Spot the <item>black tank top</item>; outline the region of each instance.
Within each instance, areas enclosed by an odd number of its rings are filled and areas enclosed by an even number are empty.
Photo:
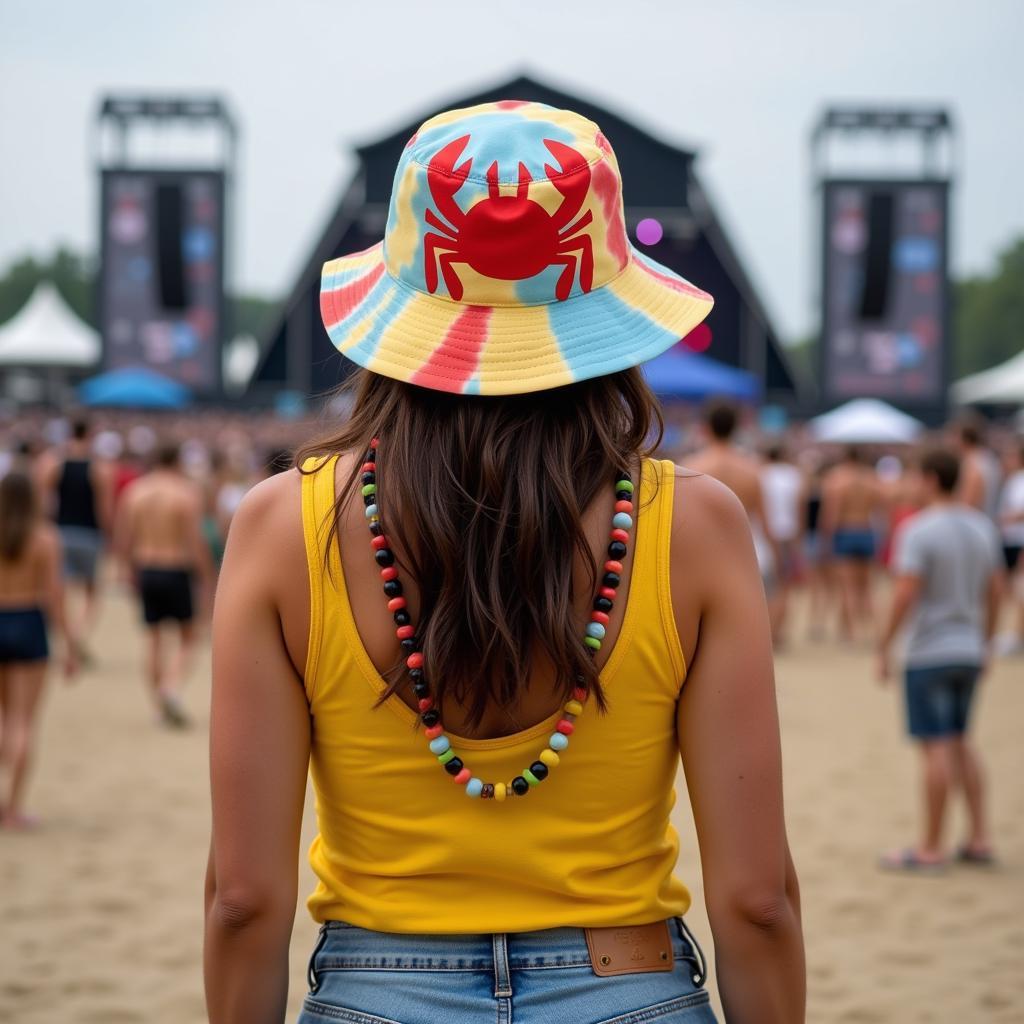
[[[91,481],[89,460],[65,460],[57,489],[57,524],[64,526],[75,526],[98,529],[94,488]]]

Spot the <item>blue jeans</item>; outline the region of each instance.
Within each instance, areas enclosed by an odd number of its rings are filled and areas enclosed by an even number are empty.
[[[668,920],[674,956],[673,970],[600,977],[593,972],[583,929],[568,927],[516,933],[437,935],[399,934],[365,930],[336,920],[324,924],[309,963],[310,989],[297,1024],[340,1022],[347,1024],[563,1024],[715,1024],[704,983],[707,976],[703,954],[680,917]]]
[[[908,732],[917,740],[934,740],[963,735],[967,729],[970,711],[980,668],[976,665],[938,665],[921,667],[908,667],[905,672],[905,690]]]

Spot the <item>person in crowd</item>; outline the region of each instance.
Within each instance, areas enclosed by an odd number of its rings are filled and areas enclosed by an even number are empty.
[[[83,594],[76,613],[72,604],[68,613],[72,621],[72,633],[83,646],[81,653],[83,660],[92,661],[92,655],[84,644],[92,632],[98,615],[100,586],[99,563],[105,537],[111,530],[113,507],[113,481],[109,464],[95,457],[91,449],[91,433],[89,420],[78,418],[71,423],[70,435],[62,456],[48,462],[44,468],[46,490],[50,494],[54,517],[60,533],[70,605],[73,593],[80,590]]]
[[[352,413],[299,452],[296,468],[264,479],[240,502],[229,535],[214,615],[211,735],[212,831],[206,886],[205,980],[210,1024],[281,1022],[286,1004],[304,796],[311,767],[320,829],[310,854],[319,882],[307,905],[321,927],[300,1022],[331,1021],[713,1021],[701,955],[683,919],[691,900],[675,871],[678,843],[669,818],[680,755],[690,788],[724,1011],[730,1024],[802,1024],[805,986],[798,889],[786,838],[769,622],[746,513],[728,487],[650,456],[659,429],[657,404],[638,366],[684,336],[711,309],[710,297],[628,247],[615,162],[597,126],[573,113],[533,104],[501,103],[443,115],[405,147],[394,204],[430,179],[447,218],[455,217],[468,162],[491,177],[498,216],[478,229],[479,269],[458,260],[428,208],[426,270],[406,288],[416,305],[384,320],[369,281],[394,290],[379,247],[325,266],[322,309],[329,336],[360,365],[351,377]],[[537,212],[564,202],[588,210],[551,270],[509,288],[536,247]],[[388,218],[388,250],[415,241],[405,215]],[[519,198],[497,197],[498,161],[502,180],[520,171]],[[373,346],[354,343],[377,323]]]
[[[791,589],[800,577],[802,553],[801,549],[804,525],[805,483],[803,475],[799,468],[787,459],[783,444],[776,442],[767,447],[761,473],[761,482],[768,533],[774,540],[778,550],[777,584],[769,605],[772,621],[773,639],[776,647],[782,646]]]
[[[780,558],[775,540],[768,526],[758,461],[740,450],[734,443],[734,436],[739,423],[739,410],[733,403],[716,399],[706,406],[704,417],[706,444],[704,448],[687,459],[687,467],[696,472],[705,474],[724,484],[737,496],[746,511],[751,529],[758,563],[766,595],[772,600],[778,580]]]
[[[954,443],[959,453],[961,466],[959,496],[962,502],[982,511],[995,523],[998,515],[998,505],[1001,480],[1001,471],[998,458],[986,443],[984,422],[974,414],[965,416],[956,422],[953,429]]]
[[[198,595],[201,612],[209,605],[213,579],[212,563],[202,530],[202,497],[200,489],[180,471],[178,445],[166,441],[158,447],[155,467],[128,487],[120,503],[115,547],[122,564],[123,577],[137,589],[147,636],[147,675],[162,723],[179,728],[189,724],[181,696],[197,637],[195,599]],[[178,634],[171,653],[167,653],[163,625],[170,624]]]
[[[884,682],[891,677],[891,646],[904,623],[909,619],[904,680],[908,731],[921,750],[924,780],[923,834],[916,845],[884,854],[883,867],[911,870],[936,870],[948,863],[943,828],[953,785],[962,789],[967,805],[968,830],[965,842],[955,851],[959,860],[970,863],[991,863],[993,855],[985,811],[985,789],[979,756],[967,736],[970,712],[977,683],[985,668],[999,607],[1002,555],[998,533],[987,516],[958,497],[959,459],[948,449],[926,451],[920,462],[923,511],[902,525],[896,540],[893,570],[895,577],[891,608],[878,646],[879,678]]]
[[[1010,634],[1008,649],[1013,650],[1024,649],[1024,560],[1021,555],[1024,550],[1024,439],[1018,439],[1007,447],[1005,462],[1006,473],[999,506],[999,523],[1001,531],[1005,565],[1008,576],[1008,590],[1009,602],[1015,610],[1013,626],[1014,633]]]
[[[29,770],[33,760],[36,728],[50,653],[47,632],[48,622],[63,640],[65,673],[69,679],[77,669],[76,648],[65,617],[59,533],[40,513],[37,491],[31,476],[16,464],[0,480],[0,828],[26,830],[39,822],[23,808]]]
[[[802,554],[807,583],[808,635],[811,641],[821,641],[825,635],[825,625],[830,609],[834,602],[834,588],[831,569],[831,557],[821,533],[821,513],[823,482],[830,465],[816,451],[809,451],[804,454],[804,472],[806,484],[804,495],[803,520],[803,547]]]
[[[824,477],[822,492],[821,531],[833,555],[840,609],[840,634],[843,640],[851,641],[874,636],[875,628],[871,592],[871,574],[877,550],[876,523],[884,505],[883,493],[875,474],[859,445],[848,445],[842,459]]]

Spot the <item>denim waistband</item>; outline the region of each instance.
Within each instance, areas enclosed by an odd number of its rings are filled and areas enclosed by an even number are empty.
[[[319,970],[402,970],[495,971],[499,958],[507,970],[540,970],[561,967],[591,965],[584,928],[564,927],[525,932],[494,934],[408,934],[373,931],[335,920],[323,924],[314,955]],[[703,954],[680,916],[667,919],[675,959],[689,961],[700,978],[705,975]]]

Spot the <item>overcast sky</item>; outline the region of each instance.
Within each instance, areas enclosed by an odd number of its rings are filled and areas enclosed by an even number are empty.
[[[812,325],[811,183],[806,140],[817,113],[829,101],[939,102],[950,105],[960,134],[959,181],[954,195],[953,254],[957,273],[989,269],[997,252],[1024,229],[1024,0],[848,0],[661,0],[517,0],[516,4],[397,0],[231,0],[63,0],[0,0],[0,269],[26,252],[44,256],[60,241],[91,252],[97,245],[97,185],[89,149],[94,112],[105,91],[216,92],[227,98],[243,126],[239,186],[236,192],[234,278],[241,288],[281,295],[306,259],[353,166],[347,150],[523,69],[633,118],[663,139],[699,150],[698,168],[782,333],[794,336]],[[869,158],[906,156],[882,151]]]

